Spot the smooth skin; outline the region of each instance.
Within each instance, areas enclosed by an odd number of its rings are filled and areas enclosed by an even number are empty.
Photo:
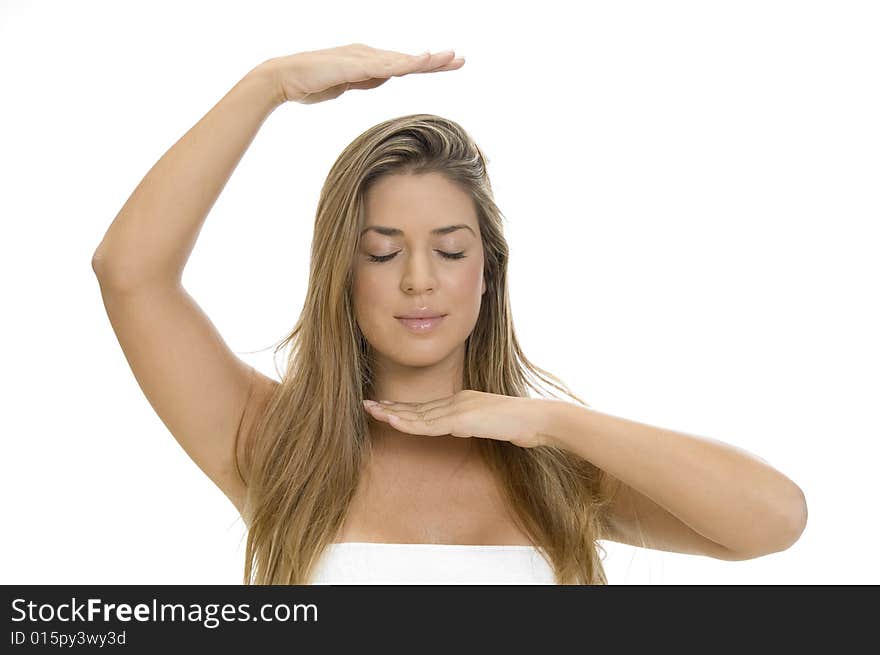
[[[803,493],[795,483],[757,456],[717,440],[644,424],[555,399],[514,397],[463,389],[453,395],[420,402],[383,399],[363,401],[369,415],[414,438],[451,435],[462,440],[484,438],[507,441],[524,448],[550,446],[575,453],[623,482],[610,510],[610,540],[661,550],[731,560],[749,559],[785,550],[798,540],[807,522],[807,507]]]
[[[288,102],[311,104],[339,97],[348,90],[376,88],[393,77],[460,69],[465,61],[449,53],[414,55],[355,44],[322,50],[308,51],[267,60],[249,71],[221,100],[161,157],[134,190],[110,226],[91,260],[110,322],[131,369],[146,398],[181,447],[241,512],[246,486],[236,468],[237,461],[245,471],[244,447],[278,382],[252,368],[233,353],[210,320],[181,284],[183,270],[207,215],[262,123],[277,107]]]

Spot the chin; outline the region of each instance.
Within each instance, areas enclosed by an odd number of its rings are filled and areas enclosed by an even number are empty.
[[[447,359],[459,348],[464,346],[464,340],[450,347],[448,339],[438,340],[398,339],[387,343],[381,342],[373,342],[373,350],[376,355],[401,366],[418,367],[429,367],[440,363]]]
[[[436,348],[425,349],[420,352],[417,349],[407,350],[403,353],[399,350],[392,354],[383,356],[399,365],[417,368],[429,367],[438,364],[444,360],[448,354],[439,352]]]

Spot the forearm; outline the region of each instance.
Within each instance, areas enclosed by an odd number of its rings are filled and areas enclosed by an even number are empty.
[[[791,480],[762,460],[740,449],[716,440],[656,427],[603,413],[564,401],[548,400],[547,422],[545,427],[547,443],[578,454],[649,498],[705,537],[738,553],[772,552],[785,547],[798,538],[806,520],[806,504],[800,488]]]
[[[270,69],[265,62],[250,71],[196,124],[161,157],[134,190],[110,226],[93,256],[93,268],[100,278],[125,286],[136,286],[147,282],[178,283],[206,216],[265,119],[282,102]]]

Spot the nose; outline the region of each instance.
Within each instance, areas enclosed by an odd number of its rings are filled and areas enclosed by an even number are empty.
[[[433,291],[436,285],[436,281],[429,256],[417,252],[408,257],[407,261],[401,281],[401,289],[408,294],[429,292]]]

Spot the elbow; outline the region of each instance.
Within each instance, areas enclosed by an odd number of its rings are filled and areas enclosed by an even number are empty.
[[[773,537],[763,547],[747,553],[739,552],[731,552],[724,558],[733,561],[752,559],[785,551],[792,547],[800,538],[806,527],[808,516],[808,510],[805,496],[798,486],[793,484],[794,492],[783,508],[776,512],[773,522],[772,529],[768,529],[766,534]]]
[[[770,549],[766,554],[781,552],[789,549],[799,540],[805,530],[808,518],[808,511],[806,499],[802,490],[796,485],[792,483],[793,491],[789,499],[780,510],[777,521],[780,528],[779,533],[779,540],[774,548]]]
[[[119,277],[118,273],[109,263],[102,253],[97,251],[93,254],[91,262],[92,270],[100,285],[103,293],[104,289],[118,288],[120,285],[118,281]]]
[[[808,509],[805,495],[801,489],[796,485],[794,485],[794,498],[791,502],[791,506],[788,512],[789,538],[782,550],[788,549],[798,541],[803,533],[806,527],[808,519]]]
[[[120,268],[114,263],[116,259],[109,256],[104,248],[102,243],[94,252],[92,256],[91,263],[92,269],[95,275],[99,278],[104,278],[111,274],[114,270]]]
[[[91,261],[92,270],[96,276],[100,276],[102,272],[103,260],[101,253],[97,249],[93,254]]]
[[[101,286],[102,290],[111,290],[115,292],[125,292],[148,286],[176,286],[180,284],[181,273],[175,270],[171,271],[147,269],[140,263],[127,261],[116,256],[109,257],[98,250],[92,256],[92,269]]]
[[[808,510],[805,495],[797,484],[791,483],[792,491],[785,503],[781,503],[777,521],[780,528],[780,545],[771,552],[780,552],[789,548],[797,542],[805,530],[808,518]]]

